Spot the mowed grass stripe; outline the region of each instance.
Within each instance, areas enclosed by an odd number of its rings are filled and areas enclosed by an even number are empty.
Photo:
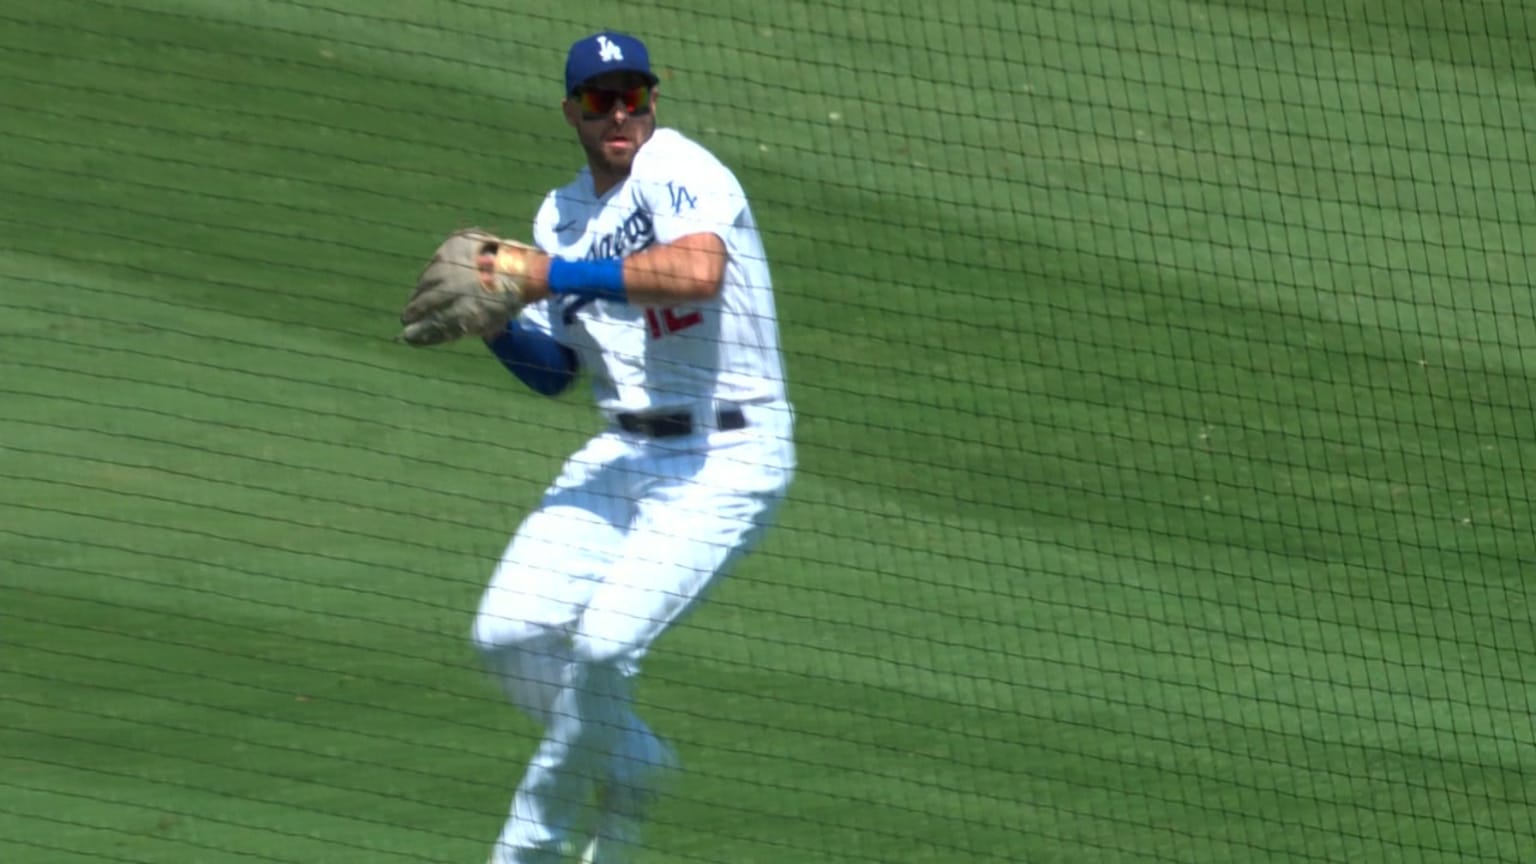
[[[1438,75],[1457,54],[1432,28],[1411,26],[1422,117],[1389,100],[1364,113],[1342,110],[1407,68],[1352,28],[1303,41],[1325,18],[1205,4],[1034,9],[964,2],[945,23],[915,2],[867,10],[845,35],[804,7],[769,23],[748,3],[663,10],[659,47],[676,62],[666,110],[740,169],[769,236],[802,423],[802,473],[779,530],[651,660],[642,701],[683,746],[691,780],[658,817],[657,846],[683,861],[908,861],[1518,860],[1524,743],[1511,725],[1532,696],[1511,670],[1534,650],[1521,622],[1526,416],[1523,203],[1509,194],[1530,171],[1495,118],[1523,97],[1498,62]],[[58,711],[66,681],[103,682],[84,630],[7,629],[35,651],[5,689],[28,708],[10,730],[74,726],[54,765],[30,767],[61,793],[42,807],[8,803],[0,830],[24,863],[92,853],[143,861],[296,860],[480,860],[531,739],[475,669],[461,638],[491,558],[562,456],[594,425],[579,393],[551,404],[525,396],[473,346],[428,353],[391,346],[393,310],[433,235],[487,219],[520,234],[541,191],[566,176],[576,155],[552,110],[560,44],[588,25],[529,9],[333,2],[273,5],[260,23],[234,3],[64,3],[28,11],[27,39],[3,42],[18,160],[0,178],[25,203],[2,257],[9,343],[0,348],[9,397],[0,419],[7,492],[6,576],[45,588],[5,609],[34,623],[72,616],[127,631],[101,648],[155,673],[141,683],[244,711],[249,694],[174,671],[213,646],[240,660],[223,672],[305,691],[312,701],[258,706],[268,782],[234,780],[217,740],[184,733],[229,712],[185,704],[153,722]],[[225,822],[135,823],[132,774],[92,809],[91,745],[131,736],[187,783],[157,806],[192,815],[226,800]],[[170,505],[84,489],[117,461]],[[206,591],[229,551],[207,528],[291,550],[259,552]],[[60,561],[101,604],[45,589],[64,573],[22,562]],[[1446,158],[1461,166],[1456,182],[1504,205],[1451,194],[1433,169]],[[56,261],[60,236],[95,236],[69,268]],[[285,732],[284,722],[319,716],[336,731]],[[645,31],[646,15],[609,3],[616,23]],[[351,788],[398,790],[378,807]],[[891,106],[906,91],[939,110]],[[1200,129],[1168,122],[1208,111]]]

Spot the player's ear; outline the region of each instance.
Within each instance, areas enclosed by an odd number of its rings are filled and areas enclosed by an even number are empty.
[[[562,101],[562,111],[565,118],[569,125],[575,127],[579,126],[581,115],[580,107],[576,100],[568,97]]]

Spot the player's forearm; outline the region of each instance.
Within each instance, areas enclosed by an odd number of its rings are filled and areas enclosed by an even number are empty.
[[[516,276],[522,289],[524,303],[531,303],[555,294],[573,294],[648,305],[684,305],[706,301],[718,295],[724,277],[727,253],[722,239],[712,232],[687,235],[674,242],[650,248],[623,259],[603,261],[559,261],[546,255],[508,246],[498,253],[496,267]]]
[[[718,295],[724,277],[726,262],[726,249],[720,237],[712,233],[701,233],[686,236],[672,243],[650,248],[624,259],[623,271],[625,290],[632,302],[650,305],[683,305],[711,300]]]

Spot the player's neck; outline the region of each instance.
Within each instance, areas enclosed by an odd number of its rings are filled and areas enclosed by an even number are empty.
[[[628,172],[619,173],[594,165],[590,165],[590,172],[594,196],[598,198],[604,197],[607,193],[627,179]]]

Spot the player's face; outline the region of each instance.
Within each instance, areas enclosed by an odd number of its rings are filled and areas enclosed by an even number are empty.
[[[626,72],[592,78],[579,92],[564,101],[563,108],[567,120],[577,131],[580,142],[594,171],[616,178],[627,176],[636,154],[654,131],[656,90],[642,78]]]

